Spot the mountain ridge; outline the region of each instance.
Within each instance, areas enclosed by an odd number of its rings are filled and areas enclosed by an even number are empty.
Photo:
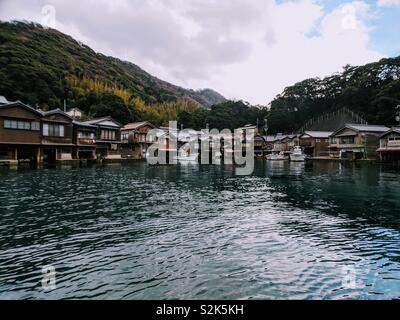
[[[96,52],[88,46],[57,30],[45,28],[39,24],[31,22],[0,22],[0,75],[3,80],[0,86],[0,93],[14,100],[23,100],[28,103],[50,109],[61,106],[66,98],[72,106],[80,99],[85,90],[80,87],[71,87],[67,80],[68,77],[88,80],[100,83],[105,91],[124,94],[130,98],[138,98],[147,104],[165,103],[180,100],[192,101],[203,107],[210,107],[214,104],[227,101],[222,95],[211,89],[192,90],[183,88],[160,79],[152,75],[134,63],[109,56]],[[37,80],[35,85],[29,85],[30,76]]]

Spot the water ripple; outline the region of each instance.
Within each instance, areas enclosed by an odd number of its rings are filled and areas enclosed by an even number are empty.
[[[400,297],[400,190],[399,173],[381,167],[344,165],[336,163],[289,164],[259,162],[252,177],[235,177],[231,167],[215,166],[149,166],[141,162],[130,166],[95,167],[82,169],[1,172],[0,199],[0,299],[185,299],[391,299]],[[41,289],[42,269],[46,265],[54,265],[57,273],[57,288],[49,292]],[[345,283],[347,270],[354,271],[355,283],[351,288]]]

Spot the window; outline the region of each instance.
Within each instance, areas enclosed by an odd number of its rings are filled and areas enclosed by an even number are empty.
[[[90,132],[88,132],[80,131],[78,134],[78,138],[87,139],[94,139],[94,133]]]
[[[43,135],[45,136],[49,136],[49,125],[47,124],[43,124]]]
[[[65,135],[65,127],[64,125],[56,124],[49,124],[45,123],[44,125],[43,123],[43,135],[45,136],[60,137],[64,137]]]
[[[32,122],[31,125],[31,130],[38,131],[40,131],[40,122]]]
[[[123,141],[124,140],[128,140],[129,138],[129,133],[123,133],[122,136]]]
[[[113,130],[101,130],[101,140],[107,140],[111,141],[112,140],[116,140],[116,138],[115,131]]]
[[[353,136],[350,136],[346,137],[341,137],[340,140],[340,144],[354,144],[355,142],[355,137]]]
[[[139,141],[142,142],[146,142],[146,134],[140,134],[139,137]]]
[[[5,119],[4,122],[4,128],[8,129],[27,130],[39,131],[40,129],[40,124],[39,122],[23,120],[17,120]]]

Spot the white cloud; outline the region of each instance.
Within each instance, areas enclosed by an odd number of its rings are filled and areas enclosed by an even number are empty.
[[[232,0],[228,1],[212,0],[113,0],[81,0],[78,5],[74,2],[65,0],[29,1],[0,0],[0,19],[24,18],[41,22],[41,7],[48,2],[55,6],[57,17],[57,28],[85,42],[96,50],[134,62],[156,76],[179,85],[193,88],[210,87],[229,97],[242,98],[252,102],[265,104],[289,85],[309,77],[328,75],[339,70],[346,64],[362,64],[380,59],[384,55],[369,48],[369,30],[366,26],[366,21],[371,18],[369,6],[361,0],[339,6],[330,12],[325,12],[321,1],[301,0],[278,3],[272,0]]]
[[[400,5],[400,0],[378,0],[378,5],[381,6],[393,6]]]

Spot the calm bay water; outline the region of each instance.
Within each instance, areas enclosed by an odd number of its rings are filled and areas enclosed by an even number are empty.
[[[122,166],[54,170],[0,171],[0,299],[69,299],[73,298],[98,299],[345,299],[385,299],[400,298],[400,172],[394,169],[371,165],[357,165],[322,162],[303,164],[257,162],[254,175],[246,177],[235,177],[230,166],[149,166],[144,163]],[[50,292],[43,291],[41,284],[42,268],[45,264],[56,267],[57,288]]]

